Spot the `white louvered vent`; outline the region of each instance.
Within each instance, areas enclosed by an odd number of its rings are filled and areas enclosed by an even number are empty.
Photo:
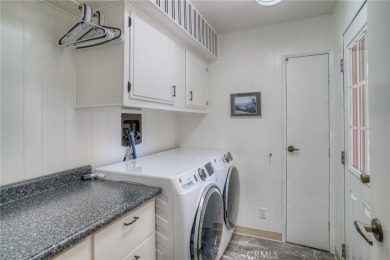
[[[218,57],[218,35],[215,31],[188,0],[152,0],[155,5],[162,11],[165,13],[181,27],[181,28],[187,32],[206,49],[216,57]]]

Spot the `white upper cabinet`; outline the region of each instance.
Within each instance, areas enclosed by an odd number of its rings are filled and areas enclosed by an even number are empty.
[[[202,59],[188,51],[189,47],[179,41],[153,20],[138,11],[132,9],[128,3],[119,3],[100,10],[105,16],[105,25],[120,28],[123,34],[122,42],[104,44],[99,46],[77,50],[75,54],[76,60],[76,79],[75,108],[112,107],[120,107],[143,108],[200,113],[208,113],[207,105],[209,86],[207,67],[206,63]]]
[[[133,74],[133,91],[131,97],[153,101],[168,103],[174,104],[175,70],[175,58],[176,46],[175,42],[159,30],[136,15],[133,19],[133,51],[132,49],[133,63],[130,69]]]
[[[199,53],[203,58],[209,61],[215,61],[218,56],[218,34],[189,0],[167,0],[163,1],[157,0],[144,0],[142,1],[128,1],[129,4],[144,14],[152,20],[157,23],[187,46]]]
[[[196,56],[189,51],[186,51],[186,106],[190,108],[196,108],[207,109],[208,105],[209,91],[209,78],[207,64],[201,60],[198,56]]]

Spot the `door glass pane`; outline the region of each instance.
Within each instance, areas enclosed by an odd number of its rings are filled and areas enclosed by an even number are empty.
[[[365,78],[365,35],[364,38],[363,36],[359,42],[359,81],[364,80]]]
[[[360,130],[360,168],[361,172],[366,173],[366,131],[364,130]]]
[[[218,253],[219,245],[221,240],[223,220],[222,212],[223,206],[222,199],[220,193],[214,192],[206,203],[207,204],[203,219],[203,223],[201,223],[201,251],[202,259],[215,259]]]
[[[352,71],[351,75],[351,79],[352,85],[355,85],[357,82],[357,47],[356,45],[352,48],[351,55],[351,71]]]
[[[358,169],[358,130],[356,129],[352,129],[352,164],[354,168]]]
[[[352,126],[358,126],[358,119],[357,112],[358,114],[357,103],[357,88],[352,88],[351,106],[352,118]]]
[[[366,125],[366,104],[365,106],[366,101],[365,86],[364,84],[359,87],[359,98],[360,112],[359,110],[360,118],[360,124],[358,124],[362,127],[365,127]]]

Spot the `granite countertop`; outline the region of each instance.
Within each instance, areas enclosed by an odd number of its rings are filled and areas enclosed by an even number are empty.
[[[53,177],[45,182],[52,182],[43,190],[33,191],[23,184],[22,190],[14,188],[12,194],[13,198],[3,199],[12,193],[8,190],[0,193],[1,197],[0,214],[0,259],[46,259],[54,256],[70,247],[153,198],[161,193],[161,188],[147,186],[139,184],[134,184],[104,180],[97,180],[81,181],[78,174],[75,179],[69,182],[65,181],[59,186],[53,188]],[[30,185],[40,186],[35,183]]]

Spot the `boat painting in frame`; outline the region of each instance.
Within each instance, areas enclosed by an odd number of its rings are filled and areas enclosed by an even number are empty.
[[[231,117],[261,117],[261,99],[260,101],[261,93],[259,92],[252,92],[250,93],[241,93],[231,94]]]

